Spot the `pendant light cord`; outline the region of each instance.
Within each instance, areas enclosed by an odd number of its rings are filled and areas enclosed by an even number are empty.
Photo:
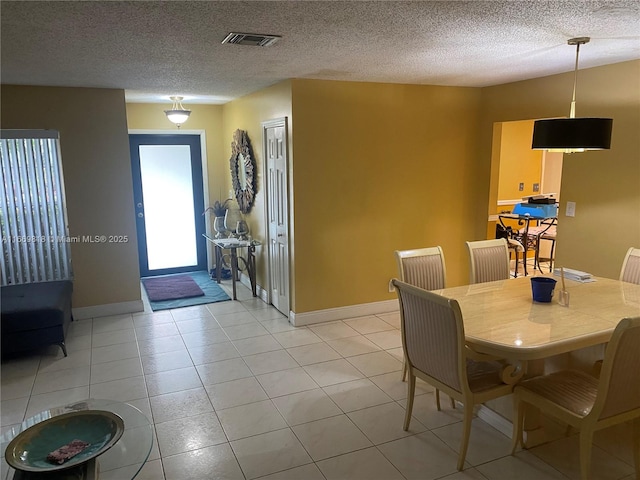
[[[590,37],[577,37],[568,40],[568,45],[576,45],[576,55],[574,75],[573,93],[569,118],[575,118],[576,91],[577,83],[578,68],[579,52],[580,46],[590,41]]]
[[[573,92],[569,118],[575,118],[576,91],[577,84],[578,66],[579,51],[580,47],[580,43],[576,43],[576,53],[575,68],[574,77]]]

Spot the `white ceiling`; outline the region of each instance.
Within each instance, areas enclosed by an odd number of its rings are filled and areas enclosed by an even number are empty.
[[[103,1],[3,1],[1,6],[1,82],[12,84],[125,88],[127,101],[157,102],[171,95],[183,95],[187,103],[222,103],[289,78],[300,78],[464,86],[488,86],[569,71],[574,69],[575,49],[565,43],[570,37],[590,36],[592,41],[580,49],[580,69],[640,58],[640,2],[636,0],[596,1],[375,1],[260,1],[254,2],[220,1],[121,2]],[[230,31],[282,35],[282,39],[270,48],[220,44]]]

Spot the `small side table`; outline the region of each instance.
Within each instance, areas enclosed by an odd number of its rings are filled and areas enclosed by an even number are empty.
[[[233,238],[216,239],[203,234],[207,240],[213,243],[215,247],[216,263],[216,279],[217,283],[221,283],[221,268],[223,264],[226,264],[224,250],[230,250],[228,265],[231,269],[233,300],[237,300],[236,283],[239,271],[246,270],[250,280],[252,293],[255,298],[257,296],[256,277],[256,268],[255,251],[256,247],[262,244],[258,241],[254,240],[250,241]],[[247,254],[246,258],[236,252],[242,248],[247,248]],[[244,268],[240,268],[239,263],[240,259],[244,265]]]
[[[127,480],[134,479],[148,459],[153,443],[153,427],[148,418],[137,408],[127,403],[103,399],[89,399],[68,405],[52,408],[41,412],[28,418],[21,424],[13,427],[0,436],[0,442],[3,456],[10,441],[21,432],[40,422],[62,414],[83,410],[104,410],[112,412],[120,416],[123,420],[125,428],[124,433],[118,442],[111,448],[97,458],[101,477]],[[17,471],[16,474],[9,474],[9,479],[20,478],[21,474]],[[43,473],[39,478],[46,478]]]

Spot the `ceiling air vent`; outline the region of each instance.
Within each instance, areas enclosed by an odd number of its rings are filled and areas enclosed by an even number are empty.
[[[233,44],[255,46],[261,46],[263,47],[272,45],[279,40],[282,36],[272,35],[230,32],[221,43],[224,44],[226,43]]]

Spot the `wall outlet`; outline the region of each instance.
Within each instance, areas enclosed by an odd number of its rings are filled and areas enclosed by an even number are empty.
[[[533,191],[535,192],[539,192],[540,188],[540,187],[539,183],[534,183],[533,186]]]
[[[568,217],[575,217],[576,206],[576,202],[567,202],[566,204],[566,208],[565,215]]]
[[[524,183],[519,183],[519,191],[524,191]]]
[[[391,293],[395,292],[395,288],[392,282],[393,279],[391,279],[389,280],[388,289],[389,293]]]

